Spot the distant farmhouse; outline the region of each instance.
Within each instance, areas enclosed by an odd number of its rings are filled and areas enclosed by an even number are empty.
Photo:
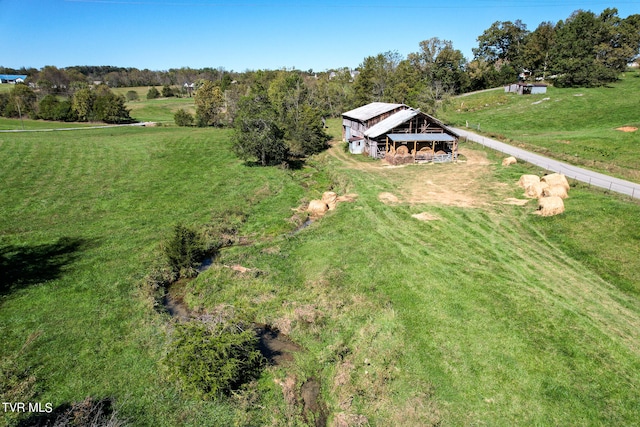
[[[539,83],[535,84],[523,82],[516,83],[505,86],[505,92],[509,92],[516,93],[520,95],[535,94],[542,94],[546,93],[547,89],[547,85]]]
[[[9,84],[24,83],[24,82],[27,77],[27,75],[16,75],[4,74],[0,74],[0,84]]]
[[[343,140],[348,142],[350,152],[354,154],[363,154],[376,158],[384,158],[394,164],[435,161],[451,161],[457,158],[458,135],[434,117],[412,108],[404,104],[374,102],[342,114],[343,122]]]

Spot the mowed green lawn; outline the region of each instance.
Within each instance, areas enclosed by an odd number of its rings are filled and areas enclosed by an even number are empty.
[[[260,296],[257,288],[273,297],[256,309],[261,320],[293,319],[292,336],[318,356],[307,361],[305,375],[323,378],[325,397],[337,411],[364,413],[374,425],[610,425],[634,424],[640,415],[640,303],[636,294],[625,292],[598,276],[562,246],[545,237],[543,219],[531,214],[535,206],[516,207],[500,203],[505,196],[521,196],[514,177],[526,169],[514,169],[506,175],[493,165],[484,172],[499,175],[510,189],[487,193],[489,205],[465,208],[432,203],[386,205],[379,200],[380,191],[402,195],[419,174],[414,167],[375,171],[345,166],[343,155],[326,159],[328,168],[350,176],[349,190],[360,195],[355,203],[346,203],[291,240],[225,255],[221,261],[278,273],[271,284],[261,281],[214,287],[221,280],[219,272],[206,272],[192,291],[192,301],[212,308],[231,296],[247,307]],[[608,204],[602,196],[574,188],[575,203]],[[637,226],[638,205],[615,201],[630,210],[625,218]],[[617,242],[631,249],[638,236],[634,233],[616,236]],[[591,226],[601,220],[590,221],[587,212],[569,214],[568,220],[580,220]],[[466,167],[462,165],[435,165],[433,181],[445,177],[441,169]],[[310,323],[299,313],[312,306],[320,319]],[[435,220],[422,222],[411,215],[426,212]],[[487,186],[496,186],[495,177],[484,177]],[[338,387],[346,374],[351,382]]]
[[[462,127],[468,122],[472,128],[479,124],[482,132],[530,150],[574,164],[640,183],[640,131],[624,132],[616,129],[624,126],[640,128],[640,101],[637,95],[640,91],[640,72],[629,71],[621,74],[619,81],[605,87],[560,89],[549,86],[546,94],[522,96],[501,91],[495,91],[457,98],[442,113],[442,117],[450,123]]]
[[[19,357],[37,376],[35,400],[57,404],[95,397],[113,396],[119,413],[136,425],[285,425],[294,418],[302,425],[301,409],[288,407],[278,382],[292,377],[298,390],[307,378],[319,379],[330,422],[364,415],[371,425],[634,425],[640,417],[640,307],[637,285],[640,207],[636,204],[579,187],[572,188],[565,215],[546,219],[531,214],[535,206],[503,205],[503,199],[522,195],[515,183],[519,174],[532,171],[523,165],[504,170],[490,152],[488,165],[464,163],[385,169],[372,161],[346,155],[340,146],[316,158],[301,170],[250,167],[230,154],[230,131],[216,129],[120,128],[67,133],[0,135],[0,250],[14,280],[3,284],[0,308],[1,358],[18,354],[30,335],[34,340]],[[230,305],[262,322],[278,325],[305,348],[288,368],[270,368],[256,386],[259,397],[209,403],[192,401],[168,381],[161,360],[168,337],[168,317],[157,314],[138,286],[157,259],[159,245],[177,222],[198,227],[224,217],[224,212],[243,212],[248,218],[239,231],[252,244],[224,250],[217,264],[185,287],[185,299],[192,307],[209,312]],[[358,196],[293,236],[293,209],[329,189]],[[413,187],[433,183],[454,188],[459,173],[471,177],[473,205],[446,205],[436,200],[407,201]],[[396,194],[400,202],[387,204],[378,199],[382,191]],[[224,266],[240,264],[259,273],[242,275]],[[606,261],[600,264],[591,249],[597,243]],[[433,220],[424,222],[411,216],[425,211]],[[604,240],[601,228],[615,221],[615,225]],[[331,132],[339,135],[339,120],[333,120]],[[615,256],[626,267],[617,272]]]
[[[130,111],[130,115],[135,119],[142,122],[152,121],[153,122],[160,122],[164,124],[174,124],[174,113],[180,109],[186,110],[190,113],[195,115],[194,97],[181,97],[159,98],[150,100],[146,98],[149,87],[125,87],[112,89],[116,93],[125,96],[128,91],[135,91],[140,99],[126,102],[126,106]],[[161,92],[163,86],[157,86],[156,89]],[[178,90],[175,86],[173,89]]]
[[[37,379],[37,399],[55,404],[83,400],[86,396],[115,397],[123,415],[141,425],[179,425],[185,416],[193,426],[215,422],[228,426],[231,412],[225,405],[202,405],[180,398],[174,385],[166,382],[159,362],[164,350],[166,321],[159,317],[138,289],[143,278],[157,262],[159,247],[177,222],[196,227],[211,221],[212,213],[231,207],[249,212],[264,202],[270,207],[254,218],[261,231],[282,232],[289,230],[290,207],[301,199],[302,190],[282,169],[245,167],[229,151],[229,132],[216,130],[120,128],[88,131],[11,134],[0,135],[0,183],[0,249],[3,271],[0,318],[1,357],[17,354],[31,335],[37,338],[18,359],[32,369]]]

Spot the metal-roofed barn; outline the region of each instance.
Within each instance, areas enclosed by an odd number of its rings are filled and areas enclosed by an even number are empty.
[[[384,158],[392,164],[427,161],[452,161],[457,157],[457,144],[459,136],[436,118],[403,104],[395,104],[375,102],[350,111],[343,113],[343,139],[349,143],[349,151],[354,154],[364,154],[377,158]]]

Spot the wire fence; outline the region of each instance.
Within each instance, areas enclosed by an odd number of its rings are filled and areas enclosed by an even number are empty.
[[[569,180],[586,184],[590,187],[596,187],[607,192],[614,192],[627,196],[631,199],[640,199],[640,184],[634,183],[568,164],[544,157],[537,154],[528,152],[488,138],[477,135],[465,135],[463,140],[474,142],[482,145],[485,147],[516,158],[544,169],[548,171],[564,174]]]

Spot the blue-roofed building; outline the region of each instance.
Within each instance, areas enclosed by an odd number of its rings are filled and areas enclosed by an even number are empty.
[[[18,75],[4,74],[0,74],[0,84],[9,84],[24,83],[27,77],[27,75]]]
[[[427,161],[446,161],[455,160],[457,156],[457,144],[459,136],[436,118],[403,104],[395,104],[374,102],[342,114],[343,122],[343,138],[349,145],[349,151],[354,154],[364,154],[377,158],[383,158],[393,164]]]

